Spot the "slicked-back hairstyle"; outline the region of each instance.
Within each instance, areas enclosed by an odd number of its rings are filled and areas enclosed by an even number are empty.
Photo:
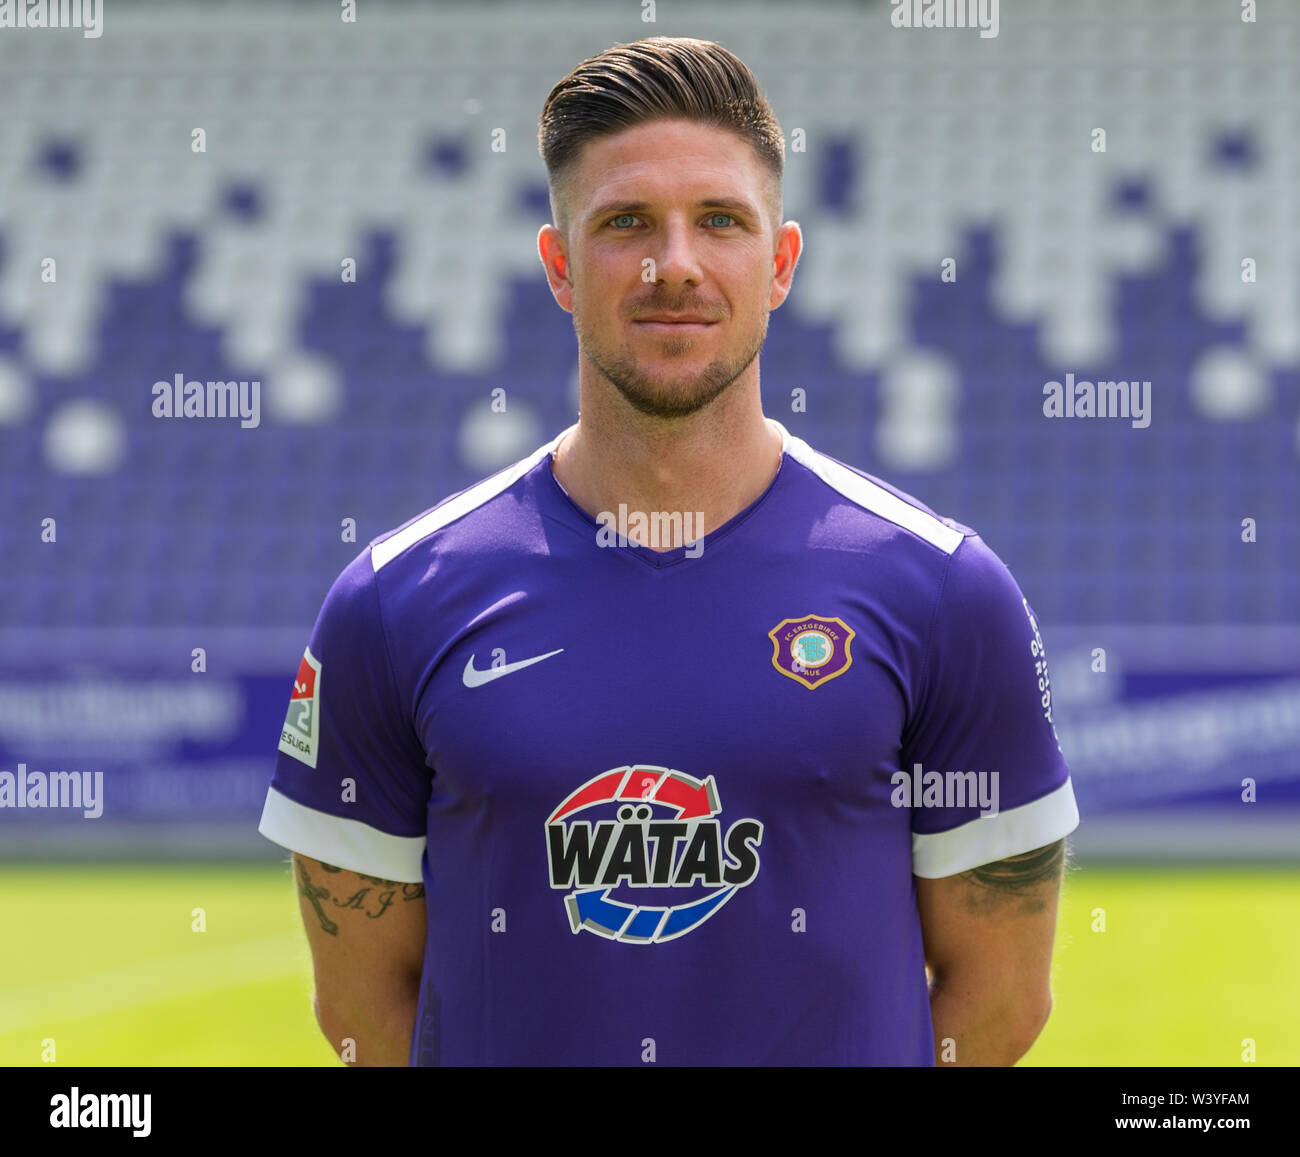
[[[715,41],[659,36],[613,46],[579,64],[550,91],[540,116],[539,151],[546,165],[554,225],[568,234],[569,183],[586,142],[659,118],[685,119],[734,132],[750,143],[770,177],[768,198],[774,228],[781,222],[781,189],[785,141],[778,122],[750,69],[735,55]]]

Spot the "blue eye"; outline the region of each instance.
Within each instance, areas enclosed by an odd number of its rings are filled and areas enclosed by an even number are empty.
[[[638,218],[634,213],[618,214],[607,223],[619,231],[627,231],[634,225]],[[730,214],[720,212],[711,215],[708,219],[715,228],[729,228],[737,224],[736,218]]]

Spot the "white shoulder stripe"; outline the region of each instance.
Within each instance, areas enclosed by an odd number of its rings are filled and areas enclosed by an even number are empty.
[[[814,450],[802,439],[789,434],[779,423],[786,452],[837,491],[858,505],[909,531],[950,555],[954,552],[964,537],[962,533],[843,465]]]
[[[375,572],[417,543],[440,528],[462,517],[507,489],[553,451],[567,430],[550,442],[540,447],[526,458],[473,486],[457,497],[436,508],[395,534],[373,546],[371,550],[372,565]]]

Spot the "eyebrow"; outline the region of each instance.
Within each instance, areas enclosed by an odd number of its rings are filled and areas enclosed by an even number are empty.
[[[587,217],[588,221],[612,215],[629,212],[645,212],[653,207],[647,202],[614,201],[603,204],[592,211]],[[726,198],[708,198],[697,203],[696,209],[728,209],[751,217],[757,215],[757,211],[748,201]]]

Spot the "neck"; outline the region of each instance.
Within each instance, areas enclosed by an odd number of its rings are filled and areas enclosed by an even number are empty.
[[[782,457],[780,430],[763,415],[756,381],[750,389],[738,382],[703,410],[683,418],[657,419],[635,412],[612,388],[582,390],[579,422],[563,438],[551,463],[556,477],[571,498],[594,518],[623,504],[629,512],[678,512],[691,515],[692,539],[717,529],[758,499],[775,477]],[[666,549],[686,543],[641,543]]]

